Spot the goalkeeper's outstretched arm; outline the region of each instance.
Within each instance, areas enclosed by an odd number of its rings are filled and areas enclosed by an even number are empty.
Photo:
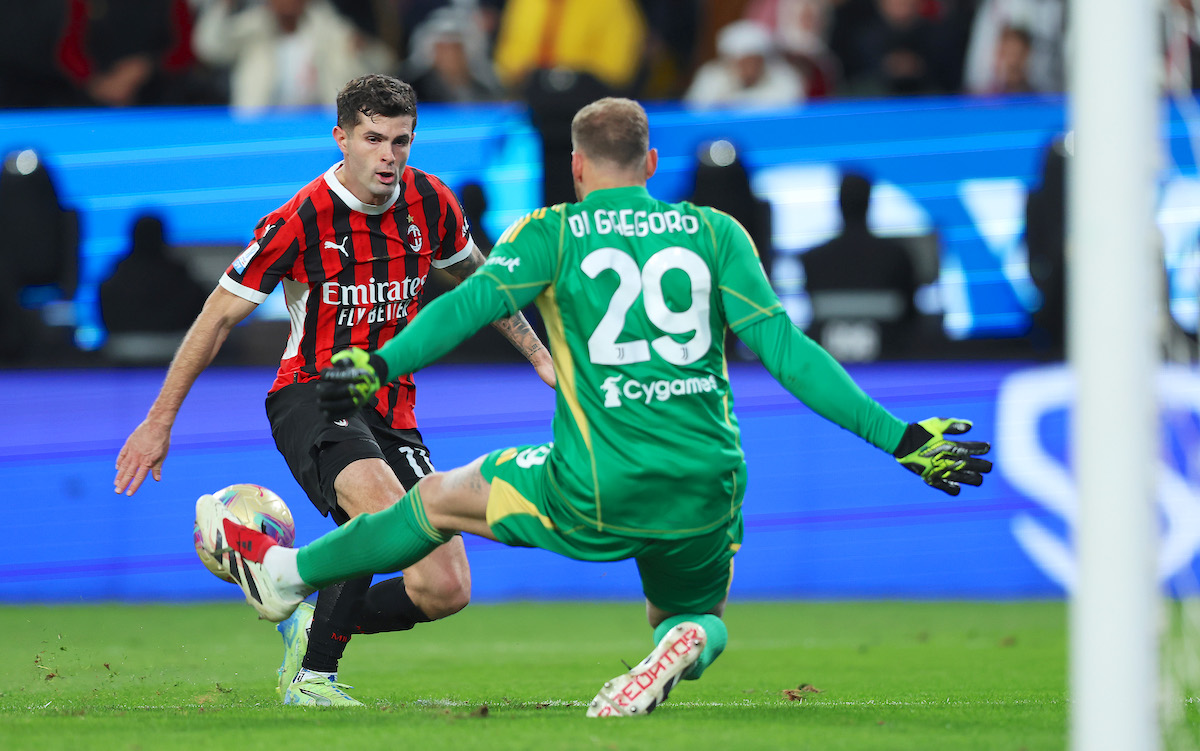
[[[552,359],[547,349],[519,310],[512,315],[500,318],[492,322],[492,326],[513,345],[515,349],[528,359],[544,382],[554,388],[557,384]],[[474,248],[466,258],[444,269],[456,280],[456,286],[485,264],[486,259],[478,248]]]
[[[960,484],[981,485],[983,474],[991,470],[991,463],[976,457],[991,449],[986,442],[948,440],[945,436],[961,434],[971,427],[969,420],[930,418],[917,423],[906,423],[893,415],[859,388],[836,360],[793,325],[786,315],[779,314],[763,318],[738,331],[739,336],[760,358],[766,368],[786,389],[817,413],[890,453],[905,467],[920,475],[926,483],[952,495],[959,494]]]
[[[407,373],[414,372],[440,359],[485,325],[513,314],[507,307],[512,301],[498,292],[494,282],[473,274],[456,288],[434,300],[392,339],[375,352],[352,348],[334,354],[329,368],[322,371],[317,393],[319,406],[329,420],[342,419],[355,413],[384,384]]]

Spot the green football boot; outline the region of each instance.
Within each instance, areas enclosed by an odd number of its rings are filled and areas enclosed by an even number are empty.
[[[281,700],[285,700],[286,691],[300,670],[303,658],[307,649],[309,638],[309,630],[314,616],[314,605],[303,601],[289,618],[277,624],[276,628],[282,635],[285,651],[283,661],[278,671],[278,682],[277,691]]]
[[[327,677],[325,674],[302,670],[297,677],[286,689],[283,700],[285,705],[316,706],[363,706],[363,704],[349,696],[344,690],[352,687],[337,682],[335,678]]]

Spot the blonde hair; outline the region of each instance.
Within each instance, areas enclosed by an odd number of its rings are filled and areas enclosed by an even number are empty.
[[[572,118],[571,133],[573,148],[594,160],[605,161],[622,168],[634,168],[644,161],[649,147],[649,129],[647,116],[641,105],[635,101],[624,98],[606,97],[586,105]]]

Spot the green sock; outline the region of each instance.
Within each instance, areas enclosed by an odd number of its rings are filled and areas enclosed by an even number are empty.
[[[296,562],[299,574],[305,583],[318,589],[340,582],[371,574],[399,571],[420,560],[448,539],[431,525],[422,504],[418,487],[414,487],[394,505],[380,512],[357,516],[349,522],[298,550]]]
[[[654,631],[654,640],[657,645],[670,629],[682,622],[693,622],[703,627],[707,635],[706,645],[698,659],[682,677],[686,680],[697,680],[707,667],[723,652],[726,646],[728,635],[726,627],[720,617],[709,614],[681,614],[666,618]]]

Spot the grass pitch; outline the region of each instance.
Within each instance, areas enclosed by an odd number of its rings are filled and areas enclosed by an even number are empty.
[[[344,710],[282,707],[273,688],[281,651],[279,636],[242,604],[125,606],[3,607],[0,612],[0,745],[5,749],[281,748],[288,743],[306,748],[521,749],[886,749],[1063,750],[1067,728],[1065,606],[1061,603],[732,603],[726,616],[730,637],[726,652],[699,682],[683,682],[650,718],[589,721],[584,709],[600,685],[646,655],[653,645],[639,603],[473,605],[457,616],[404,633],[355,637],[341,666],[341,677],[368,706]]]

